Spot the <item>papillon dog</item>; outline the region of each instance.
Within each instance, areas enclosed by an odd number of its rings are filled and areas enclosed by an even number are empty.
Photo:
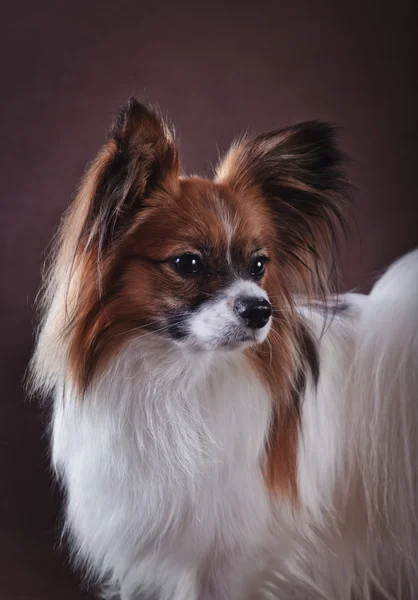
[[[388,269],[368,295],[333,293],[337,238],[347,186],[334,126],[314,120],[264,134],[242,136],[222,159],[212,179],[182,175],[173,131],[154,109],[132,98],[114,121],[105,144],[87,170],[77,194],[63,220],[45,278],[41,305],[42,317],[30,370],[31,388],[53,399],[50,431],[53,468],[65,491],[65,527],[74,561],[105,597],[131,600],[386,599],[418,599],[418,252],[411,252]]]

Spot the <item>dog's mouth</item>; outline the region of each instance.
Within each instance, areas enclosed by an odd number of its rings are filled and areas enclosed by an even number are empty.
[[[197,326],[192,324],[188,318],[177,319],[168,320],[168,326],[164,332],[177,347],[192,351],[214,351],[218,350],[223,351],[241,350],[251,346],[261,344],[267,337],[270,329],[271,319],[262,327],[254,328],[241,323],[232,323],[227,320],[221,325],[216,319],[212,322],[203,319]]]
[[[259,333],[248,331],[250,332],[237,331],[225,333],[222,337],[213,339],[204,343],[200,340],[187,337],[177,338],[171,338],[175,345],[184,349],[188,349],[195,352],[206,351],[228,351],[241,350],[254,345],[261,343],[265,338],[260,339]]]
[[[247,331],[243,332],[236,332],[226,336],[220,341],[218,347],[221,349],[226,350],[243,349],[241,348],[261,343],[258,333],[251,331]]]

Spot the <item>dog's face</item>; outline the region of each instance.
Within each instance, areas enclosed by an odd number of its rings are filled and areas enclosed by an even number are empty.
[[[322,277],[318,259],[332,236],[331,217],[338,207],[331,194],[340,191],[339,155],[333,144],[333,130],[329,125],[313,122],[242,140],[234,146],[219,167],[213,180],[181,177],[177,152],[172,135],[158,116],[145,106],[133,100],[122,112],[111,130],[109,139],[88,172],[64,227],[64,248],[66,237],[77,238],[75,263],[78,269],[80,284],[72,322],[72,341],[70,355],[83,388],[100,363],[108,359],[122,340],[130,336],[157,335],[180,347],[193,351],[237,350],[265,341],[271,328],[275,311],[280,312],[280,323],[292,309],[292,293],[303,288],[313,290]]]
[[[128,267],[122,277],[125,299],[130,297],[129,306],[136,306],[138,323],[167,338],[180,347],[193,350],[236,349],[264,341],[268,333],[271,321],[272,309],[266,288],[270,263],[274,259],[271,244],[272,229],[271,218],[264,204],[255,198],[250,205],[225,185],[195,178],[180,180],[177,192],[153,198],[141,216],[141,221],[125,249]],[[123,302],[118,309],[123,310]]]

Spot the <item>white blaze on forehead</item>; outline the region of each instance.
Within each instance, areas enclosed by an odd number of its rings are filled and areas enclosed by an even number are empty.
[[[230,265],[232,264],[231,253],[231,249],[232,239],[235,231],[238,225],[239,219],[238,215],[232,213],[226,203],[222,198],[218,198],[219,212],[219,217],[223,225],[226,237],[227,243],[227,260]]]

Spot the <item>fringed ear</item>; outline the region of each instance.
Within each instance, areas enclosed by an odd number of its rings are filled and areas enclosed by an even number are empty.
[[[229,185],[243,195],[249,197],[253,194],[262,195],[268,203],[277,227],[277,246],[280,253],[280,260],[285,262],[291,269],[302,277],[302,284],[309,294],[326,293],[329,276],[334,264],[336,238],[335,227],[338,222],[344,229],[344,221],[340,211],[341,201],[346,195],[348,188],[342,168],[344,159],[336,144],[336,128],[326,123],[312,120],[284,129],[245,138],[235,143],[217,169],[216,179]]]
[[[115,259],[116,250],[124,247],[124,242],[138,222],[137,215],[149,207],[157,195],[160,199],[177,191],[179,184],[179,161],[173,134],[155,111],[133,98],[124,106],[112,125],[106,142],[85,174],[78,192],[64,219],[58,239],[45,294],[45,307],[53,301],[56,318],[57,339],[64,349],[64,360],[70,370],[73,383],[81,392],[85,390],[109,340],[117,328],[117,321],[109,309],[110,299],[118,295],[117,273],[120,262]],[[52,337],[51,347],[59,345]]]
[[[87,203],[88,207],[84,207],[85,220],[81,236],[85,235],[88,242],[96,240],[100,254],[128,228],[135,213],[145,206],[148,197],[157,189],[172,191],[178,183],[179,161],[173,133],[156,113],[149,107],[132,98],[122,109],[111,127],[107,142],[98,155],[84,177],[79,194],[83,203]]]

